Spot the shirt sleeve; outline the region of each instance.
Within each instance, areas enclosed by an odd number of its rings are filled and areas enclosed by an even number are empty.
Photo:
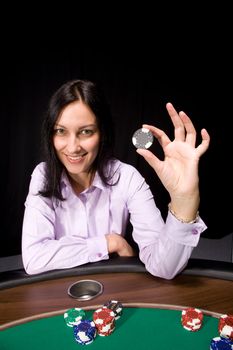
[[[31,179],[28,195],[25,204],[25,208],[22,232],[22,255],[25,271],[29,274],[35,274],[51,270],[58,269],[70,268],[91,262],[109,259],[106,240],[104,236],[85,238],[74,236],[63,235],[59,238],[56,237],[56,232],[55,211],[51,200],[42,196],[38,195],[39,184],[43,183],[43,176],[40,169],[37,168],[34,172]]]
[[[128,183],[127,202],[130,214],[130,220],[133,227],[132,235],[139,247],[139,256],[146,268],[152,275],[168,279],[172,279],[176,275],[184,269],[191,255],[193,249],[198,243],[201,234],[206,228],[206,226],[200,217],[196,223],[190,224],[179,222],[169,211],[165,223],[160,212],[156,205],[151,191],[144,179],[136,169],[132,174]]]

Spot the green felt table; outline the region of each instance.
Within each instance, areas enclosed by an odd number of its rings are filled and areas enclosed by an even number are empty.
[[[183,349],[196,350],[209,349],[210,343],[213,337],[219,336],[218,329],[218,314],[210,315],[203,310],[204,314],[203,324],[201,329],[195,332],[191,332],[184,329],[181,324],[181,314],[182,308],[176,309],[170,309],[141,303],[141,306],[130,306],[124,305],[122,316],[114,322],[116,326],[114,332],[109,336],[104,337],[97,335],[94,341],[90,344],[86,346],[91,349],[107,349],[111,350],[128,349],[140,349],[179,350]],[[0,332],[0,350],[6,350],[22,349],[45,350],[70,350],[84,347],[75,341],[73,334],[73,329],[65,324],[63,315],[65,310],[61,310],[54,313],[49,313],[41,314],[33,319],[27,318],[23,319],[21,323],[13,324]],[[94,309],[86,308],[86,317],[91,320]]]

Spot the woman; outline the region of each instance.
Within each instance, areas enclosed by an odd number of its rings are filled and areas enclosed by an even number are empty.
[[[109,259],[110,254],[115,253],[121,256],[132,256],[135,252],[124,237],[127,224],[129,219],[133,227],[132,236],[138,246],[140,259],[151,274],[170,280],[185,267],[193,249],[198,243],[200,235],[206,228],[198,213],[199,202],[198,171],[199,159],[209,146],[210,138],[206,130],[202,129],[202,143],[195,149],[196,131],[189,117],[183,112],[177,113],[171,103],[165,105],[173,123],[175,136],[172,142],[162,130],[149,125],[142,125],[151,131],[161,144],[165,156],[163,162],[147,149],[137,149],[138,153],[151,165],[168,191],[171,198],[166,222],[162,218],[161,214],[155,203],[150,188],[135,167],[113,158],[113,131],[109,109],[103,95],[93,82],[82,80],[73,80],[62,85],[51,98],[47,114],[43,126],[43,140],[45,148],[45,161],[37,165],[33,172],[25,205],[22,240],[22,256],[25,269],[29,275],[55,269],[72,268],[86,263]]]

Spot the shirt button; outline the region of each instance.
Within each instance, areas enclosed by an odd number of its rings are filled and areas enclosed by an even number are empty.
[[[102,257],[102,254],[100,253],[97,254],[98,257]]]
[[[198,234],[198,230],[196,229],[192,229],[192,234],[194,235]]]

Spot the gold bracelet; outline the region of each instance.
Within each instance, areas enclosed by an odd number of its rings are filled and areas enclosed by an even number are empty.
[[[171,208],[171,203],[169,203],[168,206],[169,212],[179,221],[183,223],[189,224],[193,224],[194,223],[198,220],[199,216],[199,212],[198,210],[195,218],[196,219],[189,221],[185,220],[177,216],[177,215]]]

